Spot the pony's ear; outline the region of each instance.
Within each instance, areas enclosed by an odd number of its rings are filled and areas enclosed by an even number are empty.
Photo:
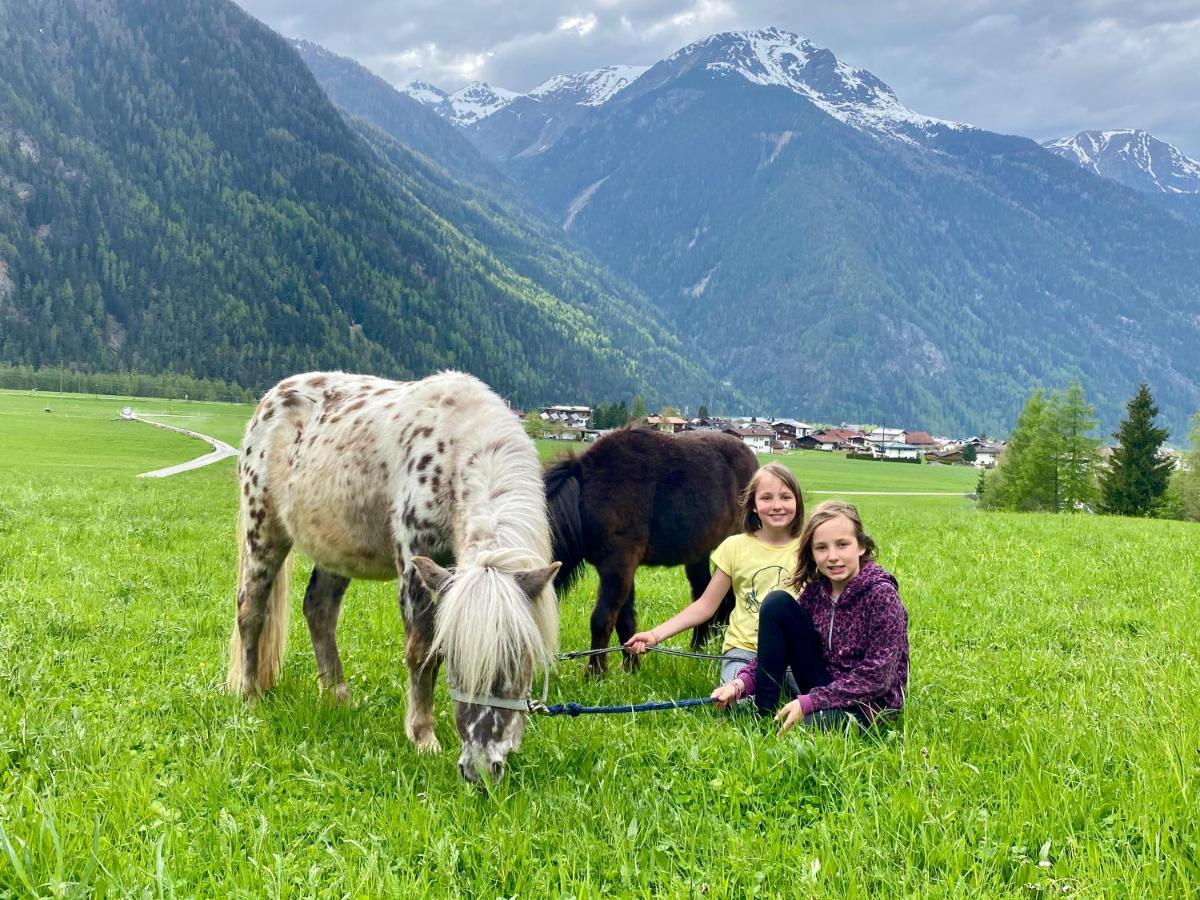
[[[451,575],[449,571],[440,566],[430,558],[418,555],[412,558],[412,562],[422,582],[429,591],[437,598]]]
[[[533,599],[539,596],[545,587],[558,571],[563,563],[556,561],[545,567],[525,572],[517,573],[515,577],[518,583],[527,596]]]

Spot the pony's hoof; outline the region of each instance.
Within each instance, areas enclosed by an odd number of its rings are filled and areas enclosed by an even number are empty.
[[[350,685],[344,681],[325,691],[324,698],[330,705],[339,706],[349,705],[352,697]]]
[[[431,731],[429,734],[417,738],[413,741],[419,754],[435,754],[441,751],[441,744]]]
[[[607,675],[607,666],[600,662],[601,657],[594,657],[588,663],[584,670],[584,676],[585,680],[602,679]]]
[[[238,684],[226,683],[226,689],[228,693],[239,698],[247,704],[251,705],[260,699],[261,693],[255,684],[243,682]]]

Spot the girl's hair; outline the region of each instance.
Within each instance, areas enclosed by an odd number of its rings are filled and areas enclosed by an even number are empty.
[[[771,475],[780,480],[786,489],[792,492],[796,500],[796,515],[788,527],[789,537],[795,537],[800,533],[804,519],[804,503],[798,482],[792,471],[780,463],[772,462],[764,465],[755,472],[743,492],[741,498],[743,531],[748,534],[752,534],[764,527],[755,508],[755,495],[762,478],[767,475]]]
[[[860,561],[874,560],[877,550],[875,542],[864,530],[860,516],[855,506],[842,500],[829,500],[821,503],[814,509],[801,534],[796,569],[786,583],[799,592],[819,576],[812,552],[813,537],[816,529],[822,525],[841,515],[853,523],[856,539],[862,550]]]

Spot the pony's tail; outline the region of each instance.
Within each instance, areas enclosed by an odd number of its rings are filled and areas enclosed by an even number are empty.
[[[287,643],[288,622],[290,613],[289,590],[293,558],[290,551],[276,574],[267,599],[264,621],[258,644],[258,671],[250,678],[244,670],[244,655],[236,608],[230,644],[227,686],[230,692],[248,697],[258,692],[270,690],[276,682],[281,671]],[[237,525],[238,562],[238,598],[246,583],[246,563],[247,547],[244,515],[239,515]]]
[[[553,463],[545,469],[543,476],[552,540],[551,559],[559,561],[562,565],[554,580],[554,589],[561,590],[568,588],[581,575],[584,551],[583,527],[580,509],[583,470],[578,457],[573,453],[568,453],[565,457]]]

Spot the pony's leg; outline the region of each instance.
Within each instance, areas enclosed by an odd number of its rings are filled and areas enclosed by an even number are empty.
[[[230,689],[248,700],[273,687],[281,665],[287,631],[289,566],[285,565],[292,546],[279,534],[266,534],[264,528],[242,544],[240,555],[240,572],[234,635],[231,648]]]
[[[731,589],[727,594],[711,619],[695,627],[692,634],[691,646],[694,651],[702,650],[714,627],[727,624],[734,604],[734,597]],[[699,597],[707,587],[711,579],[709,568],[709,556],[705,556],[687,565],[685,571],[691,590],[693,600]]]
[[[313,645],[322,690],[327,692],[331,701],[335,703],[347,702],[350,698],[350,689],[344,678],[342,665],[336,643],[335,634],[344,593],[351,579],[314,567],[305,594],[303,607]]]
[[[616,630],[619,643],[624,644],[631,636],[637,632],[637,619],[635,593],[636,586],[631,583],[628,600],[618,614],[616,621]],[[624,671],[633,672],[639,670],[641,657],[634,654],[622,654],[623,658],[622,663]]]
[[[435,621],[435,607],[432,598],[415,569],[410,569],[400,578],[399,601],[405,624],[405,654],[410,686],[405,725],[406,734],[420,752],[436,752],[441,749],[434,731],[433,700],[436,678],[441,658],[430,658]]]
[[[621,569],[606,569],[600,572],[600,585],[596,604],[591,615],[591,648],[596,650],[608,647],[619,616],[632,595],[635,565],[627,565]],[[606,655],[598,654],[589,658],[587,672],[588,676],[603,676],[607,670]]]

